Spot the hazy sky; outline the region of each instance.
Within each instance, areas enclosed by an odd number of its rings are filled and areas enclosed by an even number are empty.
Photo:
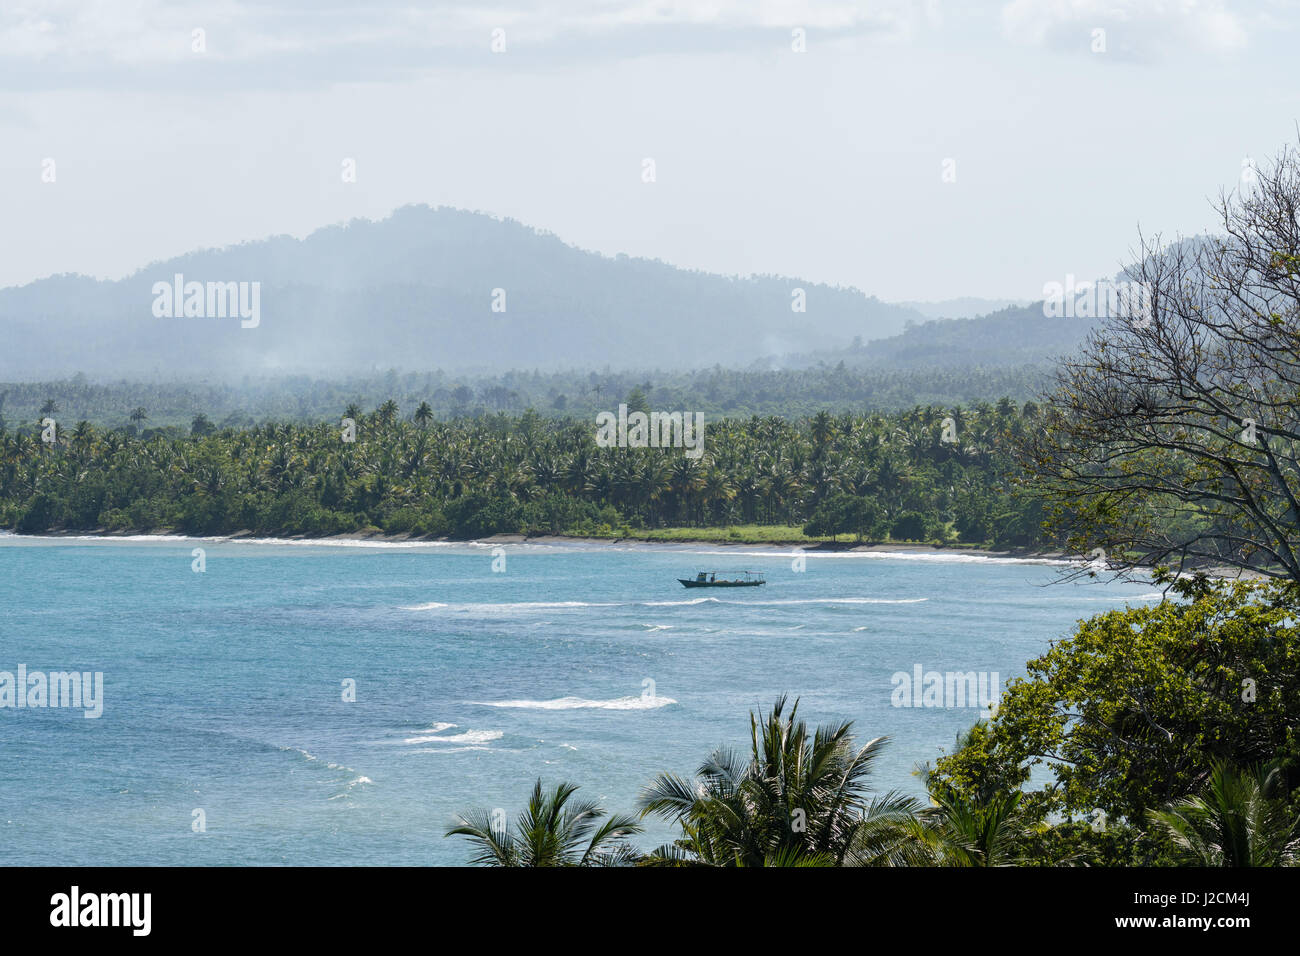
[[[1261,161],[1295,138],[1300,111],[1299,4],[1134,0],[1011,0],[782,3],[765,0],[577,0],[344,4],[321,0],[75,2],[71,0],[3,0],[0,20],[0,286],[69,271],[114,279],[167,255],[279,234],[298,235],[352,217],[380,218],[406,202],[445,204],[513,217],[587,249],[659,258],[683,266],[727,273],[778,273],[856,287],[888,299],[937,299],[961,295],[1038,297],[1046,281],[1112,274],[1143,229],[1188,235],[1212,224],[1208,200],[1223,186],[1235,186],[1247,158]],[[342,163],[356,162],[356,183],[342,182]],[[642,182],[646,158],[654,159],[656,182]],[[806,52],[795,52],[794,28],[805,30]]]

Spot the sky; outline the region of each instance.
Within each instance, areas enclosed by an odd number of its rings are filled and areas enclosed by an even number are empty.
[[[331,0],[108,0],[5,0],[0,13],[0,287],[70,271],[111,279],[186,251],[311,230],[358,217],[382,218],[404,203],[448,205],[519,220],[585,249],[661,259],[679,266],[728,274],[778,274],[861,289],[888,300],[1041,297],[1045,282],[1113,275],[1144,233],[1176,237],[1213,228],[1213,199],[1296,138],[1300,119],[1299,2],[1180,0],[886,0],[882,2],[739,0],[494,0],[488,3],[336,3]]]

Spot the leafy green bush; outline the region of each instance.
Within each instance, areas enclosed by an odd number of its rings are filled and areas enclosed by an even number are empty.
[[[1048,814],[1075,815],[1103,810],[1111,821],[1142,822],[1144,813],[1199,791],[1216,761],[1228,759],[1240,766],[1281,760],[1287,763],[1287,790],[1295,792],[1300,779],[1300,598],[1288,585],[1184,578],[1169,585],[1183,599],[1107,612],[1080,623],[1075,633],[1029,664],[1026,678],[1011,680],[994,719],[975,728],[962,748],[937,762],[935,774],[965,792],[1020,786],[1035,771],[1027,801],[1045,818]]]
[[[504,497],[492,496],[482,493],[473,493],[449,502],[444,509],[450,526],[450,534],[456,538],[468,540],[499,534],[520,533],[523,529],[523,513],[518,503]]]
[[[414,506],[406,506],[396,509],[383,518],[381,526],[387,534],[409,534],[417,536],[438,536],[446,534],[451,530],[451,526],[441,509],[431,502],[420,507]]]
[[[883,510],[875,500],[863,496],[851,495],[841,492],[833,492],[818,505],[809,521],[803,528],[803,533],[812,537],[829,535],[852,534],[859,539],[877,540],[884,537],[887,528]]]
[[[921,541],[934,537],[937,529],[937,523],[932,519],[927,520],[927,516],[917,511],[910,510],[902,513],[894,521],[890,529],[890,536],[896,540],[913,541]]]
[[[33,533],[53,529],[56,517],[61,510],[60,503],[43,492],[38,492],[31,499],[16,523],[16,531],[28,533]]]

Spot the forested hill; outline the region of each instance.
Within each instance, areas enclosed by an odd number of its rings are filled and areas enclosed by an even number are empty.
[[[743,366],[759,358],[804,349],[841,348],[856,337],[869,340],[894,334],[924,317],[913,309],[885,303],[856,290],[779,277],[739,278],[685,270],[657,261],[591,253],[513,221],[454,209],[407,206],[381,221],[360,220],[319,230],[302,240],[284,236],[183,255],[112,282],[65,274],[0,292],[0,380],[34,381],[75,375],[162,379],[188,377],[227,381],[270,372],[338,376],[394,367],[406,370],[482,368],[496,373],[512,368]],[[190,283],[260,283],[257,327],[242,327],[239,317],[155,316],[155,283],[172,283],[178,273]]]
[[[1095,318],[1045,316],[1042,301],[1028,306],[1007,308],[976,318],[940,319],[910,325],[898,335],[857,345],[846,352],[831,351],[808,357],[822,361],[846,360],[851,363],[898,369],[981,368],[1030,365],[1053,366],[1063,356],[1073,354],[1097,322]]]

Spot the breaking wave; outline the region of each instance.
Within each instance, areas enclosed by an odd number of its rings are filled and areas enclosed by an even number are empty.
[[[593,700],[569,696],[550,700],[512,700],[491,702],[487,701],[473,702],[486,706],[515,709],[548,710],[562,710],[595,709],[629,711],[656,709],[678,703],[674,699],[662,696],[630,696],[605,700]]]

